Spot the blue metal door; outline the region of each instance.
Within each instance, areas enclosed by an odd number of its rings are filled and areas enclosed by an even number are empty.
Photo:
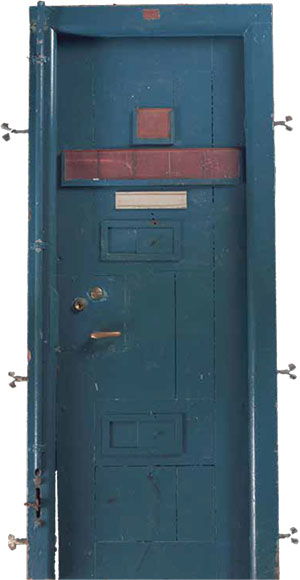
[[[47,408],[54,421],[54,465],[58,478],[59,578],[255,578],[253,553],[253,455],[250,451],[253,425],[251,391],[249,385],[249,275],[247,264],[248,217],[245,126],[247,94],[243,37],[231,34],[216,35],[208,24],[207,34],[173,34],[168,28],[168,8],[126,8],[127,22],[121,8],[94,8],[94,16],[108,18],[104,33],[95,34],[89,9],[56,9],[58,31],[55,37],[55,129],[50,132],[51,159],[45,177],[51,181],[56,206],[46,205],[46,215],[51,214],[53,259],[49,261],[52,332],[51,369],[56,368],[54,398]],[[181,14],[189,27],[193,19],[189,8],[171,7],[177,24]],[[264,569],[268,576],[275,560],[276,531],[272,530],[269,563]],[[132,35],[132,14],[140,27]],[[34,249],[45,250],[40,239]],[[109,30],[121,26],[121,35]],[[232,14],[240,14],[240,8],[232,8]],[[47,448],[40,462],[47,461]]]

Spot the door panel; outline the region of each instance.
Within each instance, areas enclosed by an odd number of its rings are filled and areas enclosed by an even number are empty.
[[[60,578],[249,578],[248,451],[247,388],[245,196],[243,176],[229,186],[212,167],[217,183],[209,185],[177,181],[172,190],[187,193],[187,209],[162,208],[116,209],[117,191],[171,191],[164,182],[146,183],[138,177],[132,185],[89,182],[66,185],[60,174],[57,195],[57,272],[60,315],[57,380],[57,458],[60,552]],[[238,148],[241,156],[244,143],[243,56],[242,40],[230,38],[128,38],[118,39],[74,38],[64,34],[58,36],[58,153],[62,167],[64,151],[150,147],[135,133],[137,109],[172,109],[174,125],[167,140],[169,148]],[[118,331],[121,335],[93,340],[90,333]],[[93,299],[89,291],[98,286],[102,292],[100,300]],[[74,301],[79,298],[85,303],[82,311],[74,311]],[[150,146],[158,152],[164,147],[159,138]]]
[[[101,570],[104,575],[107,571],[113,578],[118,578],[122,573],[124,577],[140,578],[142,574],[145,577],[150,577],[150,569],[153,578],[166,578],[164,577],[180,578],[187,574],[186,570],[191,567],[191,562],[198,562],[205,571],[208,578],[215,578],[215,569],[216,567],[215,556],[216,558],[214,544],[194,542],[169,542],[165,544],[160,542],[143,542],[133,543],[121,542],[119,543],[97,543],[96,548],[96,569]],[[195,567],[189,578],[198,578],[198,573]]]

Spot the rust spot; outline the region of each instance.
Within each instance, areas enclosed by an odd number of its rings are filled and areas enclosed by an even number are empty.
[[[28,364],[31,360],[31,352],[32,351],[28,350],[27,354],[27,358]]]
[[[279,580],[280,576],[280,568],[279,551],[279,543],[277,543],[276,561],[275,572],[275,580]]]
[[[155,226],[159,225],[159,221],[155,218],[155,216],[153,212],[151,212],[151,219],[150,224],[154,226]]]
[[[160,19],[160,10],[158,9],[144,9],[143,12],[143,18],[146,20],[156,20]]]

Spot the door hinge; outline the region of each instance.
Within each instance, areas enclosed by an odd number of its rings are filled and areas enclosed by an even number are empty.
[[[9,385],[11,388],[15,388],[17,386],[16,383],[19,382],[23,382],[28,381],[28,377],[15,375],[16,374],[12,371],[10,371],[9,373],[8,371],[8,376],[12,377],[14,379],[13,381],[9,383]]]
[[[293,120],[293,117],[291,116],[287,116],[286,115],[285,120],[279,121],[275,121],[274,123],[274,127],[277,126],[283,126],[285,127],[287,131],[293,131],[293,127],[292,127],[286,123],[288,123]]]
[[[294,544],[299,544],[299,539],[297,538],[292,537],[299,532],[298,531],[297,528],[293,527],[291,527],[290,530],[290,532],[285,534],[279,534],[279,539],[286,539],[290,538],[291,542]]]
[[[292,371],[294,371],[296,368],[296,364],[295,366],[292,362],[291,364],[289,364],[287,369],[279,370],[277,370],[277,374],[279,374],[288,375],[289,377],[290,378],[294,380],[297,378],[297,374],[296,376]]]
[[[47,63],[50,62],[50,57],[42,54],[39,54],[29,57],[29,61],[33,64],[42,65]]]
[[[28,129],[24,129],[20,130],[11,128],[8,123],[2,123],[1,125],[1,129],[7,132],[1,137],[6,141],[9,141],[11,137],[11,134],[25,134],[29,133],[29,130]]]

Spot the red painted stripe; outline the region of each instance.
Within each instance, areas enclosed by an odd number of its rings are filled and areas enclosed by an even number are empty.
[[[240,150],[236,148],[200,148],[186,149],[166,148],[148,149],[113,149],[91,150],[68,150],[64,152],[65,156],[64,175],[65,181],[80,180],[156,180],[181,179],[218,180],[235,179],[240,178]]]

